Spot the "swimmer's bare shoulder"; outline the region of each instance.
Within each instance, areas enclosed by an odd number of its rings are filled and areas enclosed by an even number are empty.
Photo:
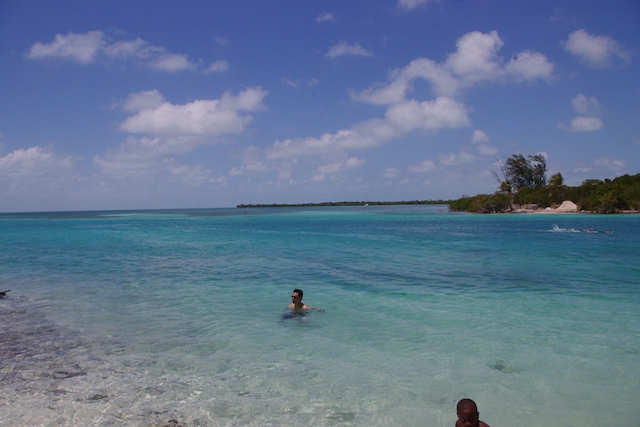
[[[490,427],[489,425],[484,422],[479,420],[477,426],[480,427]],[[455,427],[463,427],[459,420],[457,420],[455,424]]]

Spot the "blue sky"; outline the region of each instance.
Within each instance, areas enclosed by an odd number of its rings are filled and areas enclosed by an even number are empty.
[[[12,1],[0,1],[0,211],[229,207],[242,203],[292,203],[332,201],[446,199],[495,191],[498,185],[490,171],[511,154],[545,154],[550,175],[560,171],[568,185],[640,172],[640,3],[636,1],[389,0],[289,1]]]

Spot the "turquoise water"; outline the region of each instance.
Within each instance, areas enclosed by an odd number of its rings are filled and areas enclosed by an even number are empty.
[[[224,209],[136,212],[91,212],[0,215],[0,287],[12,290],[0,303],[0,425],[159,426],[174,420],[185,426],[453,426],[457,399],[469,396],[478,403],[482,420],[493,426],[605,426],[634,423],[640,416],[637,402],[640,386],[640,215],[477,215],[448,213],[445,206],[368,207],[297,209]],[[305,303],[324,309],[303,318],[281,319],[293,288],[303,288]]]

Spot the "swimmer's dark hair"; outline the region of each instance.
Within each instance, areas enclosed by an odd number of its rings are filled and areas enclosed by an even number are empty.
[[[457,410],[458,412],[462,410],[473,410],[474,412],[478,412],[478,409],[476,403],[472,400],[468,398],[464,398],[459,401],[457,405]]]
[[[303,291],[299,289],[295,289],[291,292],[294,293],[298,293],[298,294],[300,298],[301,301],[303,296]]]

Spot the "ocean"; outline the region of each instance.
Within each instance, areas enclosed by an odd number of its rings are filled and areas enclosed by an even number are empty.
[[[457,400],[467,397],[477,401],[481,419],[492,426],[607,426],[640,424],[640,215],[537,214],[483,215],[448,212],[446,206],[381,206],[0,214],[0,291],[12,289],[0,302],[0,426],[394,426],[454,426]],[[304,290],[304,302],[319,309],[303,317],[284,318],[293,288]]]

